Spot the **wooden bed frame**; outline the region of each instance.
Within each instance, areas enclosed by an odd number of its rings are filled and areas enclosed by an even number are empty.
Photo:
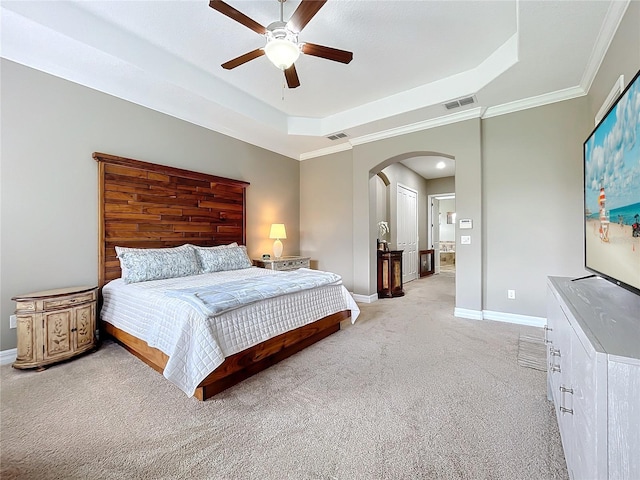
[[[250,183],[215,176],[101,153],[94,153],[93,157],[99,164],[99,288],[109,281],[121,276],[120,265],[115,252],[115,246],[142,248],[172,247],[187,243],[204,246],[213,246],[235,242],[246,244],[246,189]],[[350,310],[345,310],[277,336],[229,357],[198,386],[194,397],[204,400],[340,330],[340,322],[350,317]],[[128,350],[160,373],[164,370],[169,356],[139,339],[105,322],[100,322],[102,329]]]

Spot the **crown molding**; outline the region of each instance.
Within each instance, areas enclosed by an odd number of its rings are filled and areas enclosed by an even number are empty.
[[[578,86],[541,95],[492,107],[487,108],[482,118],[485,119],[532,108],[543,106],[549,104],[572,99],[586,95],[586,91]]]
[[[465,111],[428,120],[404,126],[378,132],[348,140],[353,146],[390,138],[415,132],[447,125],[475,118],[480,118],[482,115],[482,107],[477,107]]]
[[[475,118],[485,119],[503,115],[580,97],[586,95],[586,91],[578,86],[522,100],[487,108],[478,107],[462,112],[404,126],[350,139],[348,144],[307,152],[300,155],[300,160],[305,160],[347,150],[353,146],[372,142],[451,124]]]
[[[302,161],[331,154],[349,150],[353,147],[351,143],[347,142],[336,145],[304,153],[300,155],[299,160]]]
[[[618,0],[611,3],[595,44],[586,68],[580,83],[581,88],[587,93],[590,89],[592,84],[603,61],[618,28],[630,3],[631,0]]]
[[[407,134],[451,124],[475,118],[481,118],[483,111],[482,106],[464,111],[404,126],[386,130],[367,135],[352,138],[346,143],[326,148],[304,153],[300,155],[300,160],[306,160],[350,149],[354,146],[395,137]]]

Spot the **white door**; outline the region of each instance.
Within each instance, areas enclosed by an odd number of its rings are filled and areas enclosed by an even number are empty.
[[[397,193],[397,240],[396,244],[398,250],[403,250],[403,284],[418,278],[418,223],[417,192],[413,190],[398,184]]]
[[[430,217],[431,221],[431,247],[434,251],[433,258],[434,256],[434,272],[439,275],[440,271],[440,243],[439,239],[440,227],[440,213],[439,198],[431,197],[431,213]]]

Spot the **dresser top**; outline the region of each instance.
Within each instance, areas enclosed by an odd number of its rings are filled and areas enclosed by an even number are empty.
[[[629,358],[640,359],[640,296],[615,285],[608,281],[597,277],[578,280],[574,281],[570,278],[560,277],[549,277],[550,285],[560,299],[562,305],[567,307],[597,351]]]
[[[14,301],[30,300],[37,299],[55,297],[66,295],[83,293],[94,290],[98,287],[94,286],[80,286],[76,287],[70,287],[48,290],[29,293],[27,294],[17,295],[11,299]]]

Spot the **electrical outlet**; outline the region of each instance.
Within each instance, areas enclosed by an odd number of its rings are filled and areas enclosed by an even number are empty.
[[[516,298],[516,294],[515,290],[509,290],[508,289],[507,294],[508,299],[514,299]]]
[[[10,328],[13,329],[17,327],[17,318],[15,314],[14,315],[10,315]]]

